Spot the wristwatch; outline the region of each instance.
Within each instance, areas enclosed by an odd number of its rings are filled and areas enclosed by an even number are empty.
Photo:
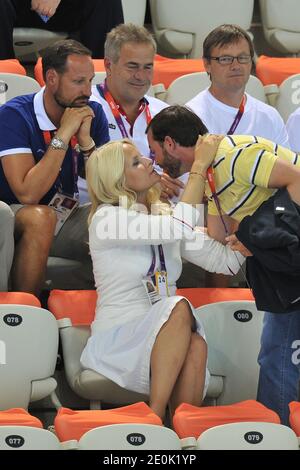
[[[49,146],[54,149],[57,150],[63,150],[67,151],[69,146],[63,140],[58,137],[53,137],[51,141]]]

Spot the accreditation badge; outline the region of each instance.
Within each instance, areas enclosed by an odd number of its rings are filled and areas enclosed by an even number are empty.
[[[155,278],[157,291],[160,296],[162,297],[166,297],[170,296],[169,291],[168,285],[167,272],[165,271],[157,271],[155,274]]]
[[[159,295],[156,287],[153,281],[152,277],[148,276],[143,278],[142,282],[145,289],[146,294],[148,298],[150,305],[154,305],[156,303],[161,300],[161,296]]]

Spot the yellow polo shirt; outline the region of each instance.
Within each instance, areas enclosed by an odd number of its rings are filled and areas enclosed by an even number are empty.
[[[266,139],[259,137],[244,135],[231,135],[225,137],[221,142],[216,155],[213,165],[214,178],[216,190],[223,213],[228,215],[239,222],[247,215],[252,215],[259,206],[273,194],[275,190],[272,188],[268,188],[268,184],[271,172],[276,161],[279,157],[295,165],[300,166],[300,155],[293,152]],[[206,193],[209,198],[208,207],[208,213],[212,215],[219,215],[214,200],[210,198],[211,194],[208,184]]]

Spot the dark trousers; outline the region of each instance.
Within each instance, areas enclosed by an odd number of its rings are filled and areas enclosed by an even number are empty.
[[[13,47],[13,28],[17,26],[38,28],[53,31],[65,31],[69,33],[78,32],[80,41],[91,50],[94,58],[104,58],[104,43],[106,38],[106,34],[115,26],[124,22],[122,6],[121,0],[62,0],[58,7],[54,16],[46,23],[43,22],[37,13],[31,10],[31,0],[0,0],[0,59],[7,59],[15,57]]]

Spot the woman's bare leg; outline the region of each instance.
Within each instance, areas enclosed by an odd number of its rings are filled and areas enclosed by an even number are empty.
[[[207,354],[207,345],[204,339],[196,333],[192,333],[190,344],[190,346],[180,373],[171,395],[170,402],[171,414],[173,415],[176,408],[182,403],[188,403],[196,406],[200,406],[202,402],[203,393],[205,381]]]
[[[168,320],[163,326],[158,334],[152,350],[150,363],[151,371],[150,402],[150,408],[163,419],[166,407],[189,350],[194,320],[190,307],[187,301],[183,299],[176,304]]]

